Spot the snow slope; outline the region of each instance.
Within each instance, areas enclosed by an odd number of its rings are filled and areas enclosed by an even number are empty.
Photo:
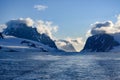
[[[23,52],[30,51],[28,52],[33,51],[46,52],[50,51],[49,52],[55,51],[59,51],[57,49],[49,47],[48,45],[45,45],[39,42],[37,42],[25,39],[13,37],[14,36],[4,36],[4,39],[0,39],[0,51],[4,52],[2,51],[9,52]]]

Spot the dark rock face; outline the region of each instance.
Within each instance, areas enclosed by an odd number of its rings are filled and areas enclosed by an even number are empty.
[[[29,41],[25,40],[21,41],[21,44],[25,44],[30,47],[37,48],[36,44],[33,43]]]
[[[119,46],[120,44],[116,41],[114,40],[113,36],[111,36],[107,34],[97,34],[99,35],[95,35],[88,38],[84,47],[82,51],[93,52],[107,52],[111,50],[112,49],[114,48],[112,47]]]
[[[0,48],[1,49],[2,49],[1,45]]]
[[[3,35],[0,31],[0,39],[4,39]]]
[[[54,42],[48,35],[44,34],[42,34],[38,33],[36,28],[29,27],[25,24],[24,23],[20,23],[14,24],[16,23],[11,24],[10,25],[8,21],[7,26],[8,26],[3,32],[4,34],[14,36],[20,38],[28,39],[31,40],[35,41],[40,42],[53,48],[56,48],[57,50],[57,48]]]

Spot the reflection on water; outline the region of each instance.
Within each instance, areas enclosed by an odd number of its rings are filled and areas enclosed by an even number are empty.
[[[120,53],[86,53],[82,54],[78,53],[0,53],[0,80],[120,80]],[[65,55],[62,55],[63,54]]]

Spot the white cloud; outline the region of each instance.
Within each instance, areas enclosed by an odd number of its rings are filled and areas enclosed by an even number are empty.
[[[44,33],[48,35],[49,37],[53,39],[53,33],[57,32],[58,28],[58,26],[54,25],[53,24],[53,23],[49,21],[44,21],[40,20],[36,22],[35,25],[37,29],[40,34]]]
[[[115,22],[115,28],[116,26],[119,30],[120,28],[120,15],[118,15],[117,20],[116,24]]]
[[[85,42],[84,42],[82,37],[74,38],[74,39],[69,37],[65,39],[67,40],[65,41],[67,41],[73,45],[77,52],[78,52],[83,49]]]
[[[120,15],[117,16],[117,20],[114,24],[112,21],[98,22],[95,23],[91,25],[93,27],[89,30],[88,31],[86,35],[87,37],[98,34],[105,34],[103,33],[107,34],[112,35],[116,41],[118,41],[120,44]]]
[[[38,11],[42,11],[48,8],[48,6],[42,5],[34,5],[34,8],[38,10]]]
[[[53,33],[57,32],[58,28],[58,26],[54,25],[53,24],[51,21],[45,21],[41,20],[35,21],[30,18],[21,18],[17,19],[11,20],[6,24],[9,25],[14,24],[14,26],[10,26],[16,28],[16,27],[20,27],[23,26],[19,24],[26,24],[28,28],[29,27],[36,28],[38,32],[38,33],[43,34],[43,33],[47,35],[52,39],[53,39]]]
[[[47,35],[52,39],[54,39],[56,38],[52,35],[58,31],[58,26],[53,24],[51,21],[45,21],[41,20],[35,21],[30,18],[20,18],[18,19],[11,20],[6,24],[10,26],[10,27],[14,27],[15,28],[25,26],[22,24],[26,24],[27,26],[25,27],[29,27],[36,28],[38,32],[38,33],[43,34],[43,33]],[[69,52],[70,50],[70,52],[75,51],[73,52],[78,51],[79,51],[83,48],[84,44],[84,42],[82,38],[78,38],[74,39],[69,37],[67,38],[66,39],[61,41],[59,39],[57,42],[57,46],[61,47],[60,48],[65,50]]]
[[[76,52],[77,51],[78,52],[83,49],[84,45],[84,42],[82,38],[80,37],[79,37],[75,39],[69,37],[64,40],[58,40],[57,39],[56,44],[58,48],[68,52]]]
[[[27,25],[28,27],[32,27],[34,23],[34,21],[30,18],[21,18],[17,19],[11,20],[6,24],[10,25],[8,24],[14,23],[18,24],[22,23]],[[15,26],[14,25],[14,27],[15,27]]]
[[[27,19],[23,19],[26,23],[28,26],[33,26],[34,22],[31,18],[25,18]]]
[[[89,31],[88,29],[87,36],[93,35],[106,33],[109,34],[113,34],[120,33],[120,14],[117,18],[117,19],[116,23],[114,23],[111,21],[99,22],[95,22],[97,23],[92,24],[92,27]]]
[[[1,24],[3,25],[0,25],[0,32],[2,32],[7,26],[5,24]]]
[[[73,45],[69,42],[65,40],[59,40],[55,41],[56,44],[58,49],[68,52],[76,52],[76,50]]]

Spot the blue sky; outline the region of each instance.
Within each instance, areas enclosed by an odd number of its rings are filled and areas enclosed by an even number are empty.
[[[112,20],[114,23],[116,20],[116,19],[115,15],[118,15],[120,12],[120,0],[0,0],[0,24],[3,24],[12,19],[22,18],[26,18],[29,17],[35,20],[41,20],[48,21],[52,21],[54,24],[59,26],[58,32],[55,35],[55,37],[60,38],[73,37],[71,38],[81,37],[79,36],[84,37],[88,29],[90,29],[90,24],[94,23],[97,21],[103,21]],[[45,10],[38,10],[33,7],[36,5],[43,5],[47,7]]]

